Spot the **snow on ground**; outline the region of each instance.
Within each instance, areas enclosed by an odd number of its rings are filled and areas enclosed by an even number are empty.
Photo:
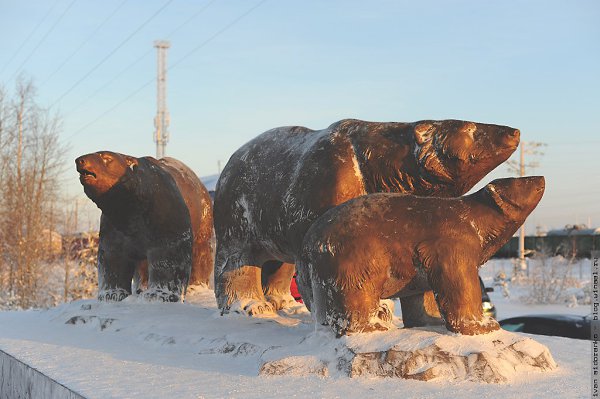
[[[362,398],[366,397],[439,398],[482,398],[517,397],[521,399],[547,397],[580,398],[589,396],[591,342],[557,337],[527,336],[548,347],[559,367],[553,371],[541,373],[524,373],[503,384],[491,384],[437,380],[426,382],[392,378],[366,377],[350,378],[341,373],[323,377],[312,375],[258,376],[262,356],[268,351],[296,356],[314,355],[321,358],[334,355],[340,344],[327,329],[315,327],[307,313],[301,311],[270,318],[251,318],[234,314],[223,317],[218,311],[211,291],[196,292],[190,303],[148,303],[136,298],[129,298],[120,303],[99,303],[93,300],[77,301],[47,310],[0,312],[0,349],[27,363],[88,398],[264,398],[275,397]],[[535,313],[572,313],[584,315],[590,313],[588,304],[569,308],[563,304],[526,306],[517,297],[518,288],[511,288],[511,298],[504,298],[499,290],[490,294],[498,310],[499,318]],[[354,338],[376,348],[386,343],[397,331]],[[486,285],[490,285],[495,271],[488,265],[481,270]],[[507,266],[501,261],[495,261],[494,268]]]
[[[509,295],[508,299],[502,295],[502,289],[493,285],[493,278],[498,272],[503,272],[508,276],[512,275],[513,259],[493,259],[480,268],[480,275],[486,287],[494,287],[494,292],[489,293],[490,298],[496,307],[498,320],[517,316],[539,314],[573,314],[583,316],[591,314],[591,305],[584,303],[575,304],[567,299],[558,303],[550,303],[538,304],[524,303],[523,297],[529,295],[531,288],[526,282],[521,285],[517,283],[510,284]],[[575,292],[579,296],[583,295],[584,288],[591,280],[591,261],[587,259],[582,259],[571,264],[568,271],[558,269],[557,273],[562,272],[566,273],[567,277],[571,277],[580,288],[572,288],[566,287],[564,291]],[[532,274],[540,265],[533,260],[528,260]],[[557,257],[550,259],[547,263],[553,262],[564,267],[561,263],[562,259]]]

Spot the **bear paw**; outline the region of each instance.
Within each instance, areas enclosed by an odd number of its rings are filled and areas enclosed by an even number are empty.
[[[123,289],[109,289],[107,290],[103,290],[98,292],[98,300],[101,301],[112,302],[116,302],[121,301],[130,295],[130,293]]]
[[[294,297],[289,294],[281,294],[277,295],[265,295],[266,299],[273,307],[275,311],[294,307],[300,305],[294,298]]]
[[[150,289],[142,293],[142,296],[145,300],[150,301],[175,302],[181,302],[181,296],[174,292],[160,289]]]
[[[382,321],[386,323],[392,323],[393,319],[394,307],[394,301],[387,299],[383,299],[385,300],[380,300],[380,302],[377,314],[377,318]]]
[[[488,316],[484,316],[481,320],[446,320],[446,327],[449,331],[465,335],[475,335],[484,334],[498,330],[500,327],[496,320]]]
[[[394,327],[392,324],[384,321],[375,316],[371,318],[368,322],[364,322],[350,321],[344,318],[340,317],[333,319],[329,319],[328,323],[332,328],[338,337],[345,335],[352,335],[356,333],[363,333],[379,331],[388,331]]]
[[[245,314],[249,316],[256,316],[266,314],[274,314],[275,312],[273,305],[271,303],[264,300],[252,299],[242,299],[233,302],[229,307],[229,311],[237,313]]]
[[[393,326],[389,324],[391,323],[384,322],[381,320],[371,320],[371,322],[363,326],[360,330],[360,332],[366,332],[383,331],[387,331],[393,328]]]

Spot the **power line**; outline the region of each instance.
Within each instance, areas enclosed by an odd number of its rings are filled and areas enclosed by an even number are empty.
[[[153,78],[142,85],[135,90],[126,97],[110,108],[101,114],[93,120],[78,130],[66,139],[68,140],[72,138],[94,124],[99,120],[113,111],[134,96],[140,92],[151,83],[155,80]]]
[[[212,0],[207,3],[195,13],[191,15],[191,16],[178,26],[165,37],[169,38],[177,32],[203,12],[211,5],[216,2],[216,0]]]
[[[244,13],[239,16],[223,28],[201,43],[197,46],[192,49],[192,50],[182,57],[170,67],[168,69],[169,71],[177,66],[186,59],[198,50],[203,47],[211,41],[230,28],[246,16],[252,12],[268,0],[261,0],[254,6],[249,9]]]
[[[582,144],[595,144],[600,143],[600,140],[583,140],[581,141],[548,141],[549,146],[550,145],[555,145],[566,146],[564,145],[573,146],[579,146]]]
[[[29,54],[19,67],[13,74],[9,80],[10,81],[18,74],[33,55],[37,50],[45,41],[51,33],[74,4],[77,0],[72,0],[55,22],[43,36],[41,39]]]
[[[47,18],[56,7],[60,1],[58,0],[53,4],[43,17],[36,25],[26,38],[8,60],[8,61],[3,67],[0,71],[1,75],[4,71],[17,56],[24,47]]]
[[[95,29],[66,59],[51,73],[47,77],[44,82],[40,86],[40,88],[44,86],[53,77],[89,42],[95,35],[125,4],[129,0],[123,0]]]
[[[121,76],[146,57],[153,51],[153,48],[150,48],[140,56],[136,58],[133,62],[128,65],[109,80],[105,83],[99,87],[91,94],[81,101],[78,102],[76,106],[72,109],[70,111],[66,116],[73,114],[77,110],[87,103],[99,93],[108,87],[113,83]],[[178,26],[165,37],[169,39],[177,32],[194,19],[203,12],[211,5],[218,0],[211,0],[195,13]]]
[[[567,201],[570,201],[575,203],[581,200],[587,200],[593,198],[600,199],[600,192],[592,192],[582,189],[582,191],[574,192],[569,195],[565,195],[555,194],[549,193],[549,196],[545,198],[546,203],[558,203],[563,203]]]
[[[195,47],[189,52],[168,68],[167,71],[171,71],[173,69],[195,52],[203,47],[220,35],[229,29],[238,22],[256,9],[268,0],[261,0],[255,5],[233,20],[223,28]],[[69,140],[94,124],[99,120],[113,111],[121,105],[140,92],[150,84],[154,82],[155,77],[153,77],[132,92],[116,104],[101,114],[93,120],[74,132],[74,133],[66,139]]]
[[[110,52],[99,62],[93,67],[83,76],[77,81],[58,98],[49,108],[52,108],[71,92],[88,77],[111,57],[136,34],[142,29],[151,21],[165,8],[174,0],[168,0],[164,5],[160,7],[157,11],[148,18],[116,47]]]

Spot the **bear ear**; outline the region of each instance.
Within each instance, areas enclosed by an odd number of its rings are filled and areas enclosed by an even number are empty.
[[[138,162],[137,158],[129,156],[126,156],[126,162],[128,167],[133,171],[138,166]]]
[[[433,125],[429,123],[420,123],[414,127],[414,132],[415,140],[417,144],[421,145],[426,142],[431,140],[435,129]]]

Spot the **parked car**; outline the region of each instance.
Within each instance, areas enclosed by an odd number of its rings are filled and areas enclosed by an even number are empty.
[[[492,303],[488,293],[494,291],[494,287],[485,287],[483,282],[481,278],[479,278],[482,295],[482,306],[484,315],[487,315],[496,318],[496,309],[494,304]],[[296,280],[296,274],[294,274],[294,277],[291,282],[290,290],[292,295],[296,301],[302,303],[302,299],[297,287]]]
[[[485,287],[485,286],[480,276],[479,278],[482,295],[482,306],[484,315],[490,316],[496,319],[497,312],[494,304],[492,303],[488,293],[494,291],[494,287]]]
[[[551,336],[557,336],[580,339],[591,339],[591,322],[588,316],[569,315],[559,314],[550,314],[546,315],[530,315],[510,318],[498,321],[502,328],[509,331]]]

